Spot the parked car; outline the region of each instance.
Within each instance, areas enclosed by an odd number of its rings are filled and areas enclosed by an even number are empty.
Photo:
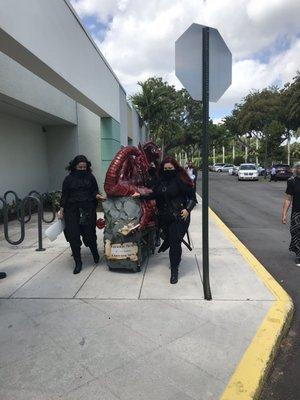
[[[228,170],[228,174],[230,175],[237,176],[238,174],[239,167],[238,166],[234,166]]]
[[[289,164],[276,164],[272,166],[275,167],[276,172],[274,176],[274,179],[277,180],[285,180],[289,179],[292,175],[292,170]]]
[[[217,172],[219,172],[219,169],[223,167],[225,164],[226,163],[215,163],[212,167],[212,171]]]
[[[238,180],[253,180],[257,181],[259,176],[259,174],[255,164],[245,163],[246,164],[241,164],[238,171]]]
[[[217,172],[229,172],[229,170],[235,167],[233,164],[226,164],[224,165],[217,170]]]

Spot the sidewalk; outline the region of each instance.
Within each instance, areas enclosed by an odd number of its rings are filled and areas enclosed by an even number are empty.
[[[98,266],[92,265],[92,259],[87,249],[83,249],[83,271],[78,275],[72,275],[73,262],[69,249],[62,236],[55,243],[44,242],[45,252],[35,252],[37,229],[32,225],[25,243],[15,248],[6,243],[0,234],[0,270],[7,271],[8,277],[0,282],[0,398],[4,400],[50,400],[57,399],[118,400],[215,400],[220,398],[238,364],[275,299],[215,222],[210,218],[210,264],[213,301],[204,301],[201,277],[201,206],[193,211],[190,233],[193,243],[193,252],[184,249],[178,285],[169,285],[168,254],[152,256],[146,268],[140,273],[129,273],[109,272],[103,260]],[[101,234],[98,230],[99,245],[103,248]]]

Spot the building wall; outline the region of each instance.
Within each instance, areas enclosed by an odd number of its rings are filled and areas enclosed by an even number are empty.
[[[101,172],[101,140],[100,117],[96,115],[81,105],[77,103],[77,116],[78,122],[77,126],[50,126],[46,127],[47,133],[47,146],[49,173],[50,190],[57,190],[61,188],[61,183],[68,172],[64,169],[72,158],[79,154],[84,154],[91,161],[93,172],[100,185],[102,177]]]
[[[107,168],[121,145],[137,145],[141,139],[141,131],[138,114],[126,103],[126,95],[118,80],[82,25],[67,0],[0,0],[0,168],[0,194],[9,189],[15,189],[22,195],[33,189],[43,192],[60,189],[63,178],[66,174],[65,166],[77,154],[85,154],[91,159],[94,172],[100,184],[104,179]],[[6,164],[11,163],[11,153],[15,156],[7,174]],[[26,161],[26,168],[22,167]]]
[[[120,124],[112,118],[101,118],[101,161],[102,159],[101,168],[101,181],[104,182],[106,172],[112,160],[117,152],[121,147]]]
[[[119,82],[98,49],[79,21],[68,2],[63,0],[0,0],[0,27],[0,50],[54,86],[99,115],[112,116],[115,120],[120,121]]]
[[[46,151],[47,157],[47,163],[49,179],[49,186],[47,190],[52,191],[61,190],[63,180],[67,173],[65,169],[71,159],[79,153],[78,134],[77,126],[46,126],[46,143],[47,147]]]
[[[133,123],[132,110],[131,106],[127,103],[127,124],[128,140],[128,144],[129,142],[131,146],[133,142]]]
[[[141,133],[139,121],[139,116],[136,110],[132,109],[132,135],[133,145],[138,145],[138,144],[141,140]]]
[[[126,94],[120,86],[120,139],[121,145],[126,146],[128,143],[128,117],[127,108],[128,106],[126,98]]]
[[[57,119],[73,124],[77,124],[76,109],[76,105],[75,101],[47,83],[6,55],[0,52],[0,94],[31,107],[53,116]]]
[[[8,190],[14,190],[21,196],[27,195],[29,191],[34,189],[41,192],[47,191],[49,186],[49,182],[47,158],[47,154],[46,133],[42,131],[41,125],[4,114],[0,114],[0,197]]]
[[[79,153],[87,156],[92,163],[93,172],[99,183],[102,177],[101,172],[102,165],[101,154],[101,118],[84,107],[78,103],[77,107],[78,121],[78,149]]]

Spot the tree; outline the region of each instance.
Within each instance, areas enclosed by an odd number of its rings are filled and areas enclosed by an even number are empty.
[[[300,72],[298,71],[296,76],[293,78],[293,82],[286,84],[281,92],[282,100],[283,98],[284,116],[283,121],[287,129],[295,131],[300,127]]]
[[[187,147],[189,150],[191,146],[199,145],[200,139],[202,107],[199,102],[194,101],[185,89],[178,90],[173,86],[159,78],[154,77],[138,83],[142,90],[130,97],[133,105],[138,111],[143,119],[148,125],[150,132],[150,137],[162,147],[163,153],[173,151],[177,148]]]
[[[286,98],[280,90],[275,86],[261,90],[252,91],[243,99],[242,103],[236,105],[233,114],[236,118],[236,123],[238,134],[240,140],[247,137],[254,137],[259,139],[261,144],[259,154],[263,158],[266,165],[273,157],[277,158],[282,152],[282,143],[289,138],[290,133],[286,121]],[[257,151],[252,147],[249,152],[250,155]]]

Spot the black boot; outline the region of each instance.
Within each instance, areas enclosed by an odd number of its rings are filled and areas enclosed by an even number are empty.
[[[0,272],[0,279],[3,279],[7,277],[5,276],[7,276],[5,272]]]
[[[73,274],[77,274],[81,272],[82,268],[81,251],[80,246],[71,246],[73,256],[75,263],[75,267],[73,271]]]
[[[172,284],[176,284],[178,281],[178,265],[174,266],[171,266],[171,272],[170,283]]]
[[[99,263],[100,258],[97,247],[97,244],[92,244],[94,245],[89,246],[92,254],[93,255],[94,263],[97,264]]]
[[[75,265],[75,267],[73,271],[73,274],[77,274],[81,272],[82,268],[82,262],[81,257],[74,257]]]

